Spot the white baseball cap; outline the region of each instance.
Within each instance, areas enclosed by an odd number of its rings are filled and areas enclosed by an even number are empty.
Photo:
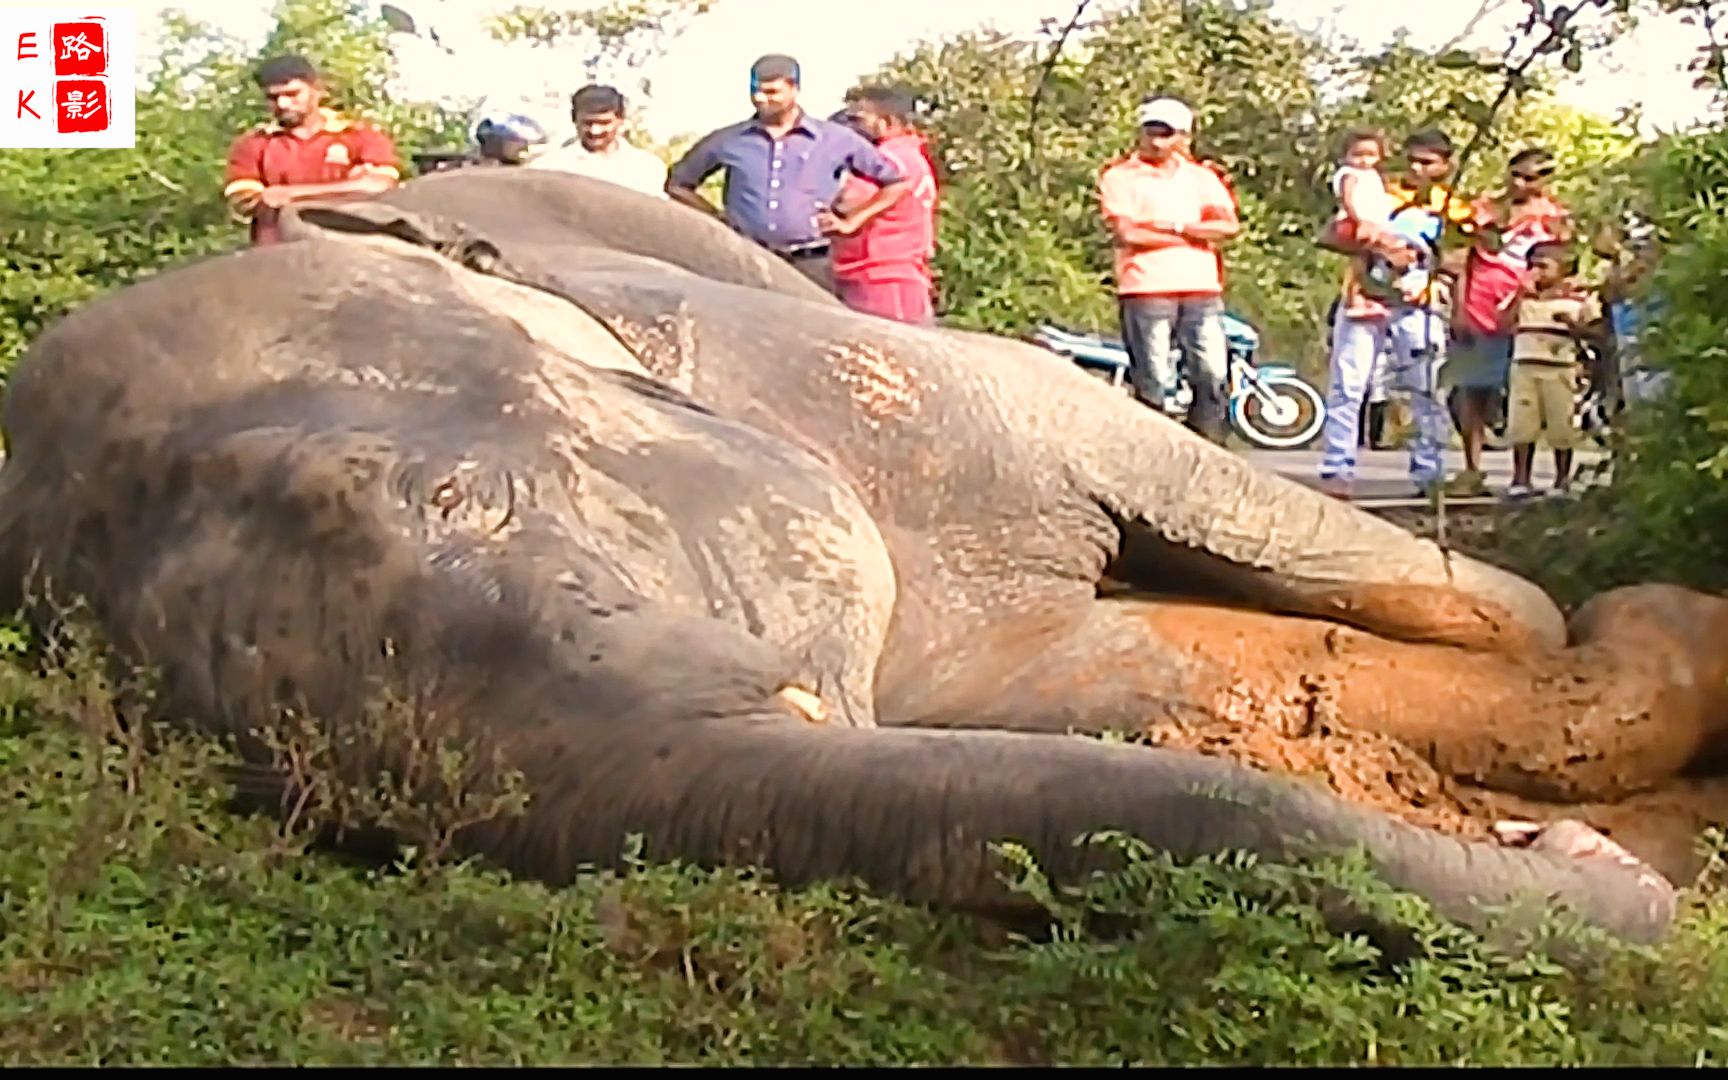
[[[1194,120],[1193,111],[1181,101],[1166,97],[1145,100],[1138,108],[1137,114],[1138,123],[1142,126],[1155,123],[1163,124],[1178,132],[1191,132]]]

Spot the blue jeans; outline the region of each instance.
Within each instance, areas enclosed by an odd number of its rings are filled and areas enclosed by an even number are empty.
[[[1354,479],[1362,404],[1376,360],[1388,342],[1391,346],[1387,389],[1409,396],[1415,428],[1409,447],[1409,475],[1420,486],[1444,479],[1443,448],[1450,442],[1451,424],[1447,411],[1436,396],[1437,374],[1445,355],[1446,327],[1439,315],[1420,308],[1397,308],[1388,318],[1347,320],[1341,307],[1335,321],[1326,420],[1323,430],[1323,455],[1318,474],[1323,478]]]
[[[1471,335],[1448,343],[1448,355],[1441,382],[1467,389],[1504,393],[1508,389],[1512,349],[1512,335]]]
[[[1177,383],[1172,344],[1179,338],[1194,396],[1187,420],[1188,426],[1215,442],[1222,442],[1226,431],[1226,405],[1229,362],[1223,324],[1224,301],[1218,294],[1182,294],[1165,296],[1131,295],[1118,297],[1123,340],[1130,359],[1130,382],[1137,398],[1160,411],[1165,411],[1166,395]]]

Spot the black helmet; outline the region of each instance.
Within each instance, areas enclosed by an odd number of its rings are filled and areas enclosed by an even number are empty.
[[[528,149],[548,143],[548,135],[540,124],[526,115],[512,112],[482,117],[475,125],[473,136],[483,156],[510,161],[519,160]]]

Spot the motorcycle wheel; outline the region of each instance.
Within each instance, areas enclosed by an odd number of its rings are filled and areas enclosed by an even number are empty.
[[[1299,378],[1285,375],[1273,375],[1257,379],[1259,388],[1272,399],[1265,402],[1254,389],[1244,388],[1230,404],[1231,425],[1245,439],[1257,447],[1269,449],[1296,449],[1311,443],[1323,429],[1326,413],[1325,401],[1318,390]]]

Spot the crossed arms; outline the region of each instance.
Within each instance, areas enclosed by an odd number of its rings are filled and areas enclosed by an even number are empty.
[[[1208,170],[1198,202],[1198,220],[1184,222],[1137,215],[1130,179],[1108,172],[1101,178],[1098,191],[1102,215],[1116,245],[1134,252],[1175,247],[1211,247],[1226,242],[1239,234],[1240,225],[1229,190]]]
[[[277,185],[267,185],[263,178],[263,143],[255,137],[244,136],[236,141],[230,151],[223,194],[233,209],[244,216],[251,216],[261,208],[279,209],[293,203],[331,197],[377,194],[393,189],[400,181],[394,144],[384,133],[374,128],[359,126],[352,141],[354,161],[344,179],[325,182]]]

